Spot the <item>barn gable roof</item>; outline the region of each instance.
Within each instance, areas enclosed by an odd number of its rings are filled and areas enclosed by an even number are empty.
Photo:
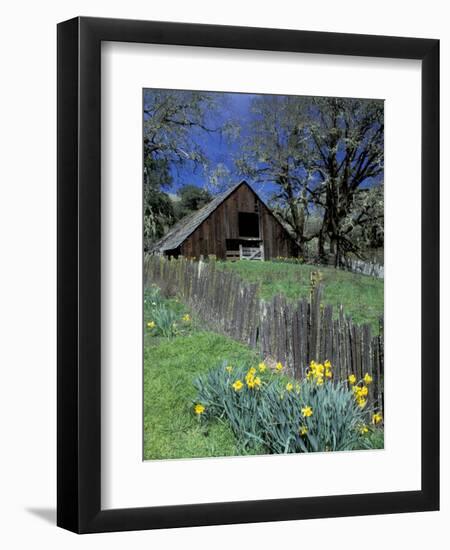
[[[259,200],[268,208],[246,181],[243,180],[215,197],[214,199],[199,210],[192,213],[184,217],[169,230],[168,233],[155,243],[150,252],[162,252],[178,248],[230,195],[231,195],[242,185],[246,185]],[[270,212],[291,238],[292,238],[287,230],[277,217],[275,217],[272,211],[268,209]]]
[[[169,230],[167,234],[154,244],[152,251],[163,251],[175,249],[183,243],[212,213],[215,209],[239,187],[243,184],[249,185],[244,181],[242,181],[226,190],[226,191],[218,195],[201,209],[190,214],[184,217]]]

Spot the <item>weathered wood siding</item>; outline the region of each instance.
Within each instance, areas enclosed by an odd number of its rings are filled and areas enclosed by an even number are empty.
[[[181,254],[186,257],[196,257],[214,255],[221,259],[226,259],[226,239],[240,239],[238,217],[239,212],[259,213],[260,237],[264,243],[264,250],[265,260],[280,256],[287,257],[295,254],[295,244],[282,226],[270,211],[251,189],[246,185],[241,185],[221,204],[217,208],[181,245]]]

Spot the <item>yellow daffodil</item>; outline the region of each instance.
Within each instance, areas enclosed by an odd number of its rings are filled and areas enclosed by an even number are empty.
[[[315,362],[316,361],[311,361],[306,377],[310,380],[312,379],[315,380],[317,385],[322,385],[324,382],[324,377],[328,378],[332,378],[332,366],[330,361],[326,360],[323,364]]]
[[[366,406],[367,402],[367,400],[365,398],[361,397],[357,399],[357,404],[358,404],[360,408],[364,408]]]
[[[310,406],[306,406],[301,409],[301,410],[303,417],[308,417],[312,416],[313,412],[312,408]]]
[[[185,314],[184,316],[183,314],[182,321],[188,323],[191,321],[191,318],[189,314]]]
[[[292,391],[294,386],[293,385],[293,384],[289,382],[289,383],[286,384],[286,389],[289,393],[290,392]]]
[[[367,372],[364,377],[364,380],[365,384],[369,385],[373,380],[372,376],[370,376]]]
[[[283,366],[281,362],[277,362],[275,369],[279,372],[283,370]]]
[[[323,364],[319,363],[315,365],[315,372],[316,376],[322,376],[324,373],[325,368]]]
[[[378,413],[374,413],[372,416],[372,423],[375,424],[379,424],[383,419],[382,415],[379,411]]]
[[[258,376],[254,378],[254,383],[255,387],[260,387],[261,385],[261,380],[259,376]]]
[[[228,373],[231,373],[233,369],[233,367],[231,366],[226,366],[225,369]]]
[[[366,386],[354,386],[353,388],[353,392],[355,395],[356,399],[358,399],[366,397],[368,394],[368,387]]]
[[[267,367],[266,366],[264,362],[260,362],[258,366],[259,372],[263,373],[264,372],[265,372]]]
[[[243,385],[242,381],[240,380],[236,380],[232,385],[235,391],[240,391],[242,389]]]
[[[361,434],[363,435],[369,432],[369,428],[365,425],[361,425],[359,429],[360,433]]]
[[[247,372],[247,373],[245,377],[245,381],[250,389],[254,387],[254,376],[256,372],[256,369],[252,368]]]
[[[350,385],[354,385],[356,383],[356,379],[357,380],[355,375],[354,374],[350,374],[348,377],[348,382],[349,380]]]
[[[205,407],[204,406],[200,404],[196,404],[194,408],[195,414],[200,415],[204,413],[205,409]]]
[[[151,329],[156,327],[156,323],[154,321],[150,321],[147,323],[147,327]]]
[[[308,429],[307,426],[303,425],[302,425],[299,430],[299,434],[302,436],[304,436],[308,433]]]

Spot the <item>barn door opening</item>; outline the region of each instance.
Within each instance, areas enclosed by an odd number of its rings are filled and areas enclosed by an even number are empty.
[[[249,238],[260,238],[259,217],[258,213],[244,212],[238,212],[239,235],[240,237]]]
[[[226,259],[228,260],[235,261],[240,259],[240,241],[237,239],[226,239]]]
[[[226,259],[231,261],[244,260],[264,260],[264,249],[263,242],[257,239],[226,239]]]

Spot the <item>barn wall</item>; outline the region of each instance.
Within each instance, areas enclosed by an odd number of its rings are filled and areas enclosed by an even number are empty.
[[[264,242],[264,251],[266,259],[282,256],[286,257],[292,255],[292,242],[283,228],[267,208],[246,185],[242,185],[225,200],[186,240],[181,246],[181,254],[188,257],[196,257],[214,254],[221,259],[226,259],[226,239],[239,239],[238,212],[260,212],[260,234]]]
[[[262,219],[265,259],[272,259],[280,256],[283,257],[289,257],[295,255],[294,244],[287,234],[285,230],[266,206],[261,202],[262,208],[261,215]]]

